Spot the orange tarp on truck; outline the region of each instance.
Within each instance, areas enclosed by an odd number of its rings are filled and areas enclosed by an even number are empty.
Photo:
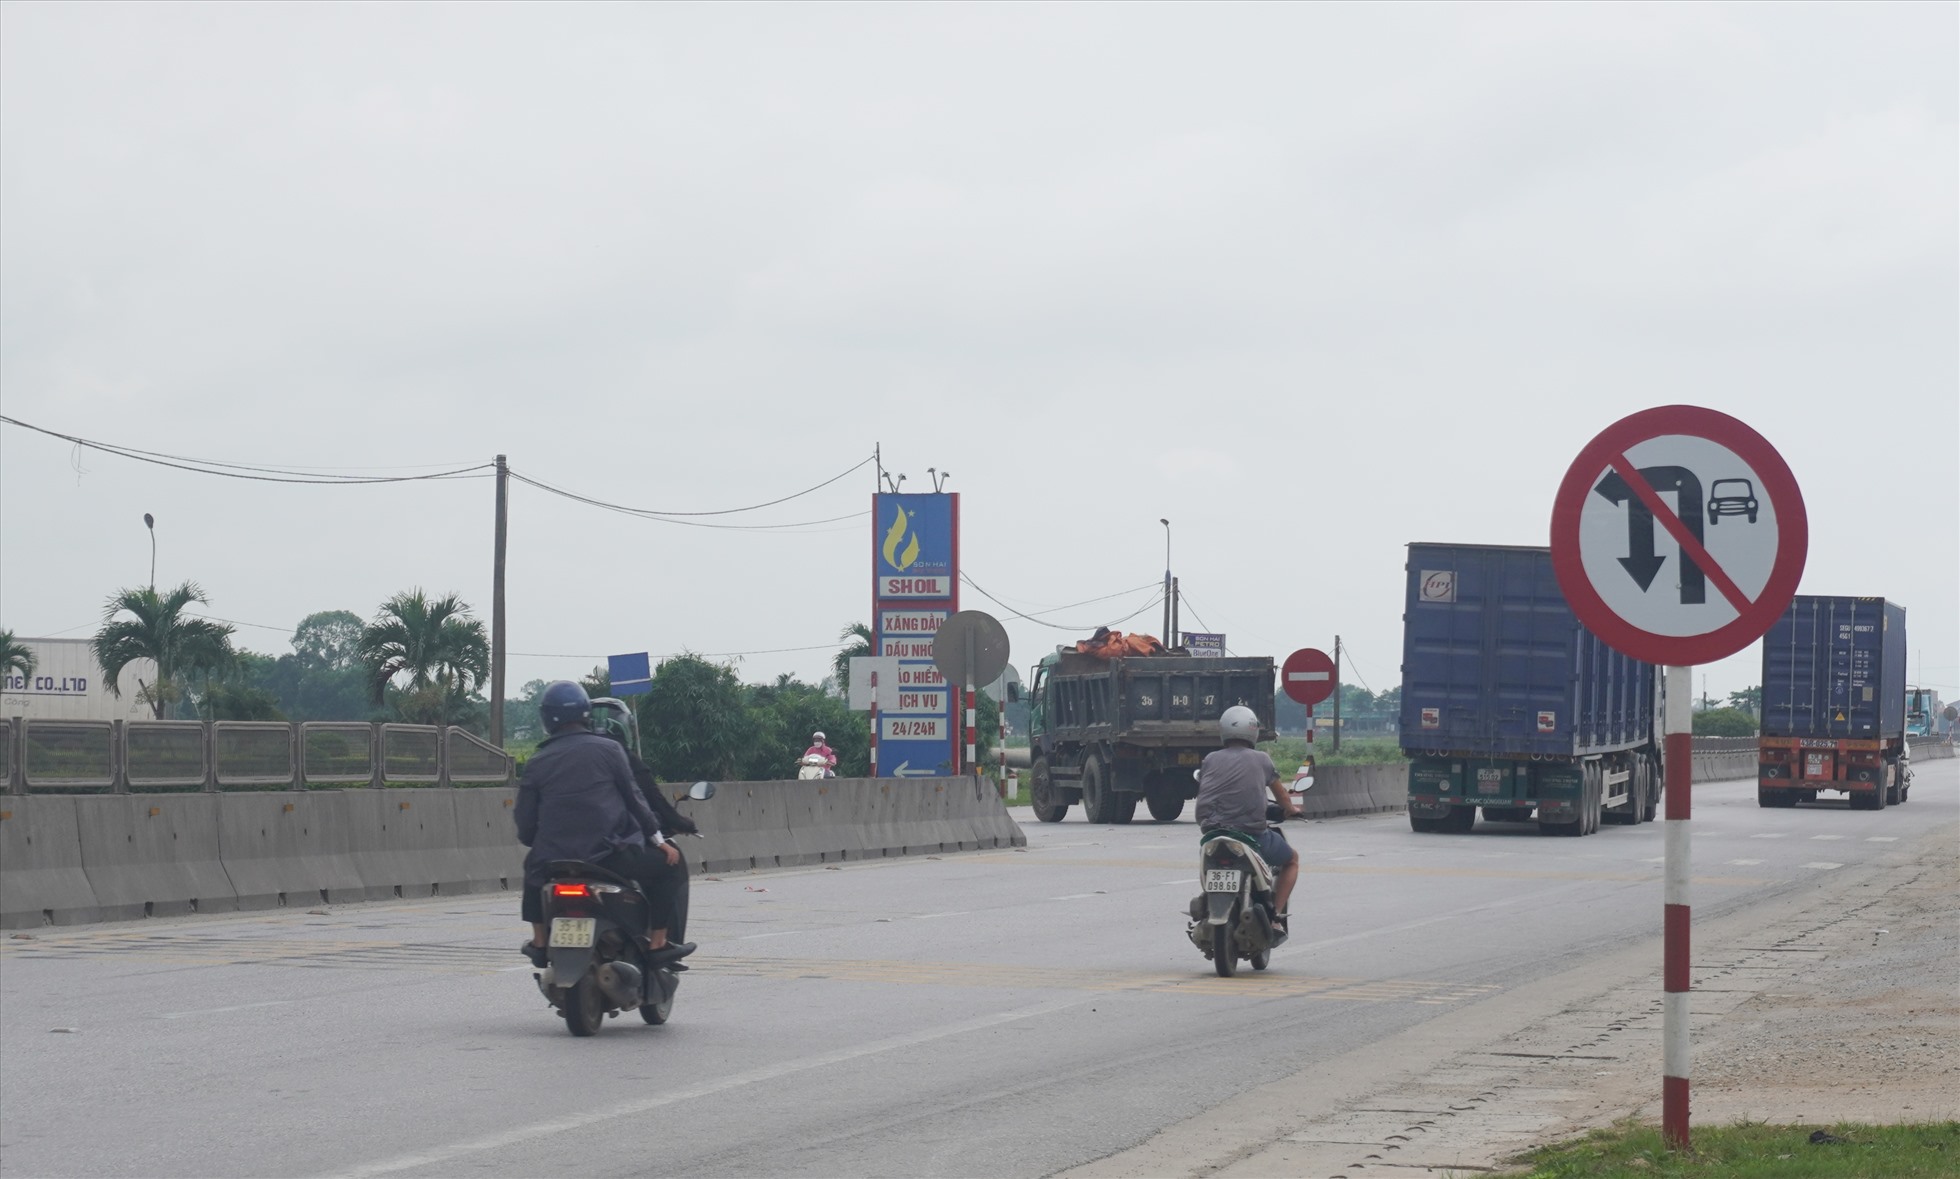
[[[1161,655],[1167,653],[1166,649],[1157,637],[1141,634],[1129,634],[1100,627],[1092,638],[1077,643],[1074,648],[1078,653],[1109,659],[1131,656]]]

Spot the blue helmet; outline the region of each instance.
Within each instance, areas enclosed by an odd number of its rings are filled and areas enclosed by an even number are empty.
[[[573,721],[585,721],[591,715],[591,702],[585,689],[576,682],[562,680],[549,683],[539,697],[539,709],[542,722],[548,733],[555,733]]]

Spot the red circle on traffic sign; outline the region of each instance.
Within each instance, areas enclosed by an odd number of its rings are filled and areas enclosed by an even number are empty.
[[[1795,477],[1772,445],[1748,425],[1719,411],[1677,404],[1640,411],[1611,425],[1588,444],[1569,467],[1555,498],[1551,523],[1551,555],[1559,586],[1578,620],[1613,648],[1644,662],[1679,666],[1712,662],[1739,651],[1762,636],[1791,603],[1805,565],[1808,535],[1807,515]],[[1581,515],[1596,492],[1611,500],[1616,492],[1624,496],[1631,534],[1634,511],[1644,512],[1682,545],[1681,570],[1707,578],[1735,615],[1698,633],[1663,633],[1632,622],[1606,600],[1587,569],[1581,546]],[[1682,494],[1678,485],[1676,507],[1668,509],[1645,473],[1662,470],[1684,473],[1682,467],[1635,467],[1627,452],[1660,437],[1699,440],[1727,450],[1749,468],[1760,483],[1761,499],[1771,505],[1776,533],[1774,555],[1760,589],[1751,599],[1701,546],[1699,517],[1689,529],[1683,522]],[[1754,486],[1748,488],[1747,524],[1755,525],[1759,506]],[[1718,523],[1723,515],[1711,499],[1708,523]],[[1629,540],[1628,573],[1640,555]],[[1697,474],[1711,481],[1725,472],[1711,469]],[[1614,492],[1601,490],[1615,477],[1621,481]],[[1644,555],[1658,567],[1650,541]],[[1696,508],[1704,488],[1695,481]],[[1689,565],[1689,549],[1699,550]],[[1739,514],[1730,527],[1743,523]]]
[[[1332,658],[1322,651],[1309,648],[1299,650],[1288,656],[1281,668],[1281,687],[1287,696],[1310,708],[1331,696],[1335,685],[1335,666]]]

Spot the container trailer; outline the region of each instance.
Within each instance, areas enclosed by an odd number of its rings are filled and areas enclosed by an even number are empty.
[[[1875,810],[1907,801],[1911,772],[1906,753],[1906,610],[1881,598],[1798,595],[1762,640],[1762,721],[1759,742],[1758,803],[1764,807],[1791,807],[1827,791],[1846,793],[1852,809]]]
[[[1662,788],[1657,669],[1613,650],[1579,623],[1560,592],[1547,548],[1419,543],[1408,546],[1399,740],[1409,760],[1408,813],[1416,832],[1463,832],[1472,829],[1479,808],[1487,821],[1536,821],[1543,833],[1589,835],[1603,822],[1631,824],[1654,819]]]

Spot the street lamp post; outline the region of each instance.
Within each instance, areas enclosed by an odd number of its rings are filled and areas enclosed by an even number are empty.
[[[1162,637],[1167,646],[1173,642],[1170,632],[1172,624],[1172,602],[1173,594],[1171,564],[1171,538],[1170,521],[1166,518],[1160,518],[1160,524],[1164,525],[1166,542],[1166,565],[1163,584],[1164,602]]]
[[[156,543],[154,531],[154,516],[146,512],[143,517],[144,522],[149,532],[152,545],[152,558],[150,576],[150,588],[154,594],[155,588],[155,575]]]

